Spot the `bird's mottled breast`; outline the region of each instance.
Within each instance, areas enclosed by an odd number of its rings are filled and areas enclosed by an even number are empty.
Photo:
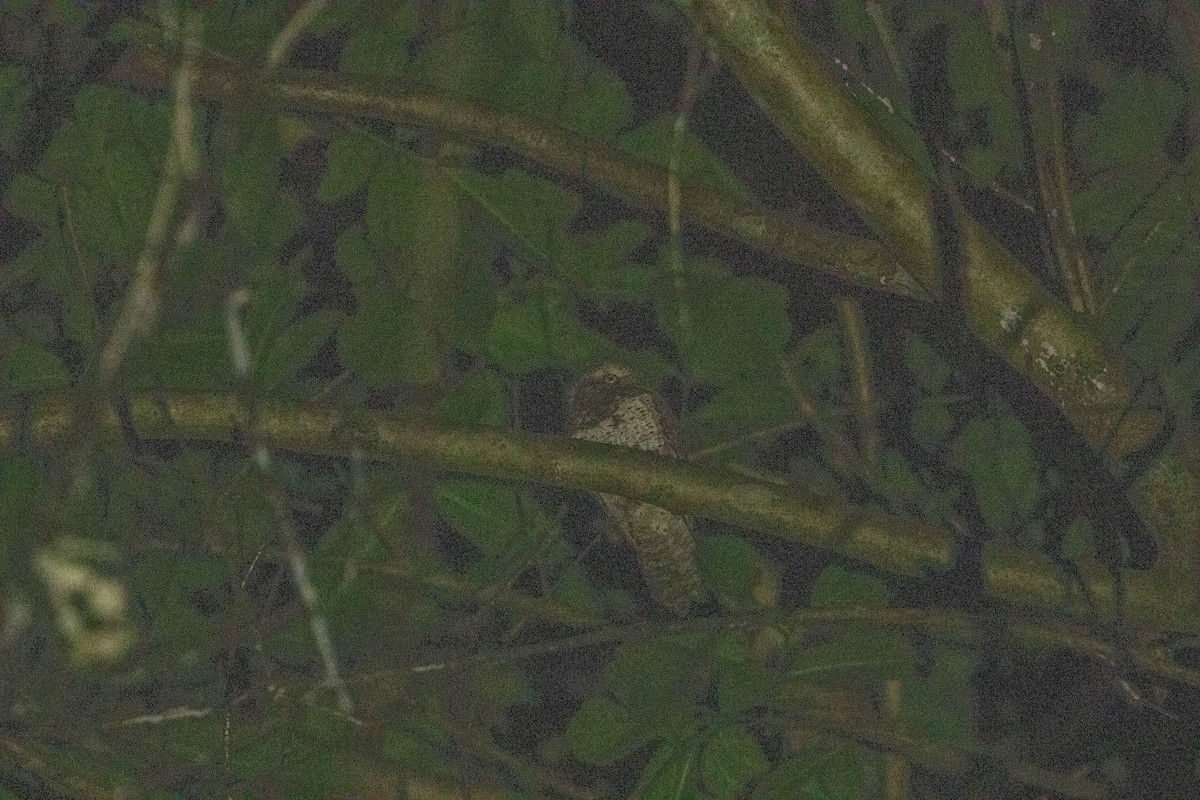
[[[671,421],[650,392],[636,380],[628,370],[618,366],[606,365],[590,372],[578,381],[571,393],[572,436],[579,439],[635,448],[672,456],[679,456]]]

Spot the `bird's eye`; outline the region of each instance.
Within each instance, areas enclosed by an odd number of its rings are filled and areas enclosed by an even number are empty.
[[[604,381],[609,384],[615,384],[618,380],[616,375],[612,374],[608,374],[604,376]]]

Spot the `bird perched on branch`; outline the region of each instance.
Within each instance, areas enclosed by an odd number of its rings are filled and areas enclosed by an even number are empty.
[[[570,392],[571,434],[573,438],[639,449],[673,457],[680,456],[672,419],[632,370],[616,364],[607,363],[589,372],[576,381]],[[614,495],[601,493],[599,498],[624,538],[633,546],[651,593],[658,602],[680,615],[685,615],[705,594],[695,557],[695,546],[690,519],[649,504]]]

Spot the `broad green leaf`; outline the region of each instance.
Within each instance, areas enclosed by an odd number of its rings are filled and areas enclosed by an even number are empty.
[[[972,417],[953,444],[955,459],[970,478],[983,515],[990,529],[997,532],[1010,533],[1018,526],[1026,522],[1033,511],[1040,492],[1040,483],[1028,431],[1011,411],[999,410],[988,418]]]
[[[956,423],[953,415],[945,403],[937,402],[936,398],[930,398],[926,401],[915,407],[912,412],[913,435],[916,442],[928,451],[938,452],[952,432]]]
[[[220,43],[221,53],[259,68],[264,67],[267,50],[287,21],[284,15],[285,6],[272,3],[256,3],[222,2],[221,12],[205,15],[209,28],[204,32],[207,41]]]
[[[695,748],[686,748],[675,742],[664,742],[654,753],[643,771],[638,786],[633,793],[632,800],[702,800],[694,788],[698,781]]]
[[[477,231],[463,230],[460,241],[463,251],[458,272],[458,303],[452,318],[452,327],[449,334],[449,344],[452,348],[474,355],[481,355],[484,348],[484,343],[496,305],[496,292],[494,288],[490,260],[492,253],[481,241],[482,236]]]
[[[26,75],[15,66],[1,66],[0,71],[0,151],[11,156],[26,126],[28,117],[28,105],[33,93]]]
[[[334,332],[343,317],[339,312],[319,311],[303,317],[283,330],[271,343],[270,348],[265,355],[256,365],[257,388],[268,395],[276,392],[295,377]]]
[[[28,571],[27,555],[23,553],[30,545],[28,538],[33,529],[35,517],[41,514],[41,509],[49,498],[43,470],[37,462],[26,456],[14,454],[0,459],[0,577],[7,583],[15,577]]]
[[[456,530],[478,548],[488,559],[506,555],[523,534],[521,506],[517,490],[510,486],[480,480],[460,479],[439,482],[436,492],[436,502],[440,513]]]
[[[625,84],[609,71],[589,58],[581,56],[575,67],[568,74],[565,97],[561,113],[563,124],[583,134],[600,138],[608,138],[627,126],[632,117],[632,102]]]
[[[554,113],[560,104],[563,92],[563,68],[561,64],[547,59],[533,56],[526,56],[518,61],[497,85],[489,99],[498,106],[515,111],[538,115],[549,115]]]
[[[890,598],[890,591],[881,581],[859,572],[850,571],[839,565],[834,564],[823,569],[816,579],[811,591],[811,604],[813,608],[882,608],[887,606]]]
[[[694,275],[688,277],[683,296],[659,309],[660,324],[669,334],[684,357],[689,371],[697,380],[724,385],[756,376],[777,374],[779,361],[790,336],[786,291],[777,284],[757,278],[733,278]],[[684,306],[689,321],[686,330],[679,328],[680,312],[678,302]]]
[[[387,78],[398,78],[405,74],[408,62],[408,41],[416,31],[420,21],[418,11],[414,3],[402,1],[374,8],[355,7],[355,12],[347,21],[356,27],[342,54],[341,68],[343,72]]]
[[[622,646],[605,670],[603,685],[620,701],[629,707],[639,709],[638,723],[650,735],[669,736],[696,713],[694,706],[697,676],[697,662],[695,649],[670,642],[659,642],[654,645],[633,643]]]
[[[763,445],[764,439],[746,438],[776,426],[797,422],[798,417],[789,394],[781,384],[778,370],[772,374],[753,375],[740,382],[732,382],[720,387],[704,405],[683,420],[682,429],[692,455],[709,448],[738,444],[735,450],[722,449],[718,451],[718,457],[752,450]]]
[[[70,376],[65,366],[57,356],[34,344],[26,342],[18,342],[9,349],[3,360],[3,388],[6,393],[17,393],[43,391],[67,386],[70,382]]]
[[[718,708],[723,715],[735,716],[753,708],[769,706],[774,702],[778,691],[780,676],[767,668],[759,659],[748,654],[742,659],[716,658],[716,683]]]
[[[557,6],[537,0],[514,0],[505,4],[491,3],[469,4],[455,19],[455,24],[444,29],[426,45],[414,60],[413,69],[418,81],[468,97],[483,100],[506,109],[528,108],[532,98],[505,85],[508,79],[530,61],[554,63],[556,46],[560,38],[560,12]]]
[[[455,753],[456,749],[445,730],[426,715],[416,716],[406,715],[402,719],[389,726],[382,735],[379,751],[381,757],[404,768],[435,776],[440,774],[451,776],[455,775],[454,764],[450,754]]]
[[[250,251],[243,257],[250,263],[271,258],[286,239],[298,229],[300,217],[295,198],[280,185],[279,176],[285,151],[279,139],[279,130],[272,117],[257,117],[242,127],[239,144],[226,155],[220,167],[220,176],[225,210],[235,231],[240,234]]]
[[[629,289],[628,272],[631,268],[628,260],[635,250],[643,245],[649,233],[649,227],[643,223],[630,220],[618,220],[600,232],[575,238],[574,247],[564,253],[564,270],[579,278],[590,296],[597,301],[605,302],[628,296]],[[640,300],[644,298],[635,296],[628,299]]]
[[[552,589],[555,600],[574,610],[588,614],[599,615],[603,609],[603,602],[600,594],[591,584],[585,571],[578,563],[572,562],[556,577]]]
[[[414,159],[400,156],[382,157],[376,162],[368,187],[367,196],[366,228],[372,244],[384,251],[393,249],[402,251],[412,243],[416,226],[422,223],[418,201],[425,180],[421,164]]]
[[[678,165],[685,194],[688,186],[697,183],[712,190],[727,194],[733,197],[749,198],[730,168],[688,129],[680,139]],[[618,143],[620,150],[664,168],[668,167],[673,146],[676,116],[672,113],[662,115],[634,130],[619,136]]]
[[[974,644],[964,646],[935,642],[933,656],[924,676],[905,680],[902,687],[903,698],[901,706],[906,726],[917,735],[927,740],[966,743],[972,742],[976,736],[974,721],[977,713],[973,699],[976,695],[973,687],[978,661],[972,651]]]
[[[338,351],[343,363],[355,377],[369,387],[378,387],[392,385],[410,378],[413,372],[408,349],[411,339],[410,331],[415,322],[410,303],[405,299],[383,294],[368,294],[360,297],[358,310],[344,321],[337,331]]]
[[[770,766],[760,744],[745,728],[737,725],[722,725],[715,730],[704,746],[700,762],[700,767],[704,783],[715,798],[736,798],[741,796],[751,782],[765,773]]]
[[[386,386],[410,379],[425,367],[420,361],[422,354],[413,350],[413,327],[417,322],[411,302],[403,288],[395,284],[396,275],[387,275],[380,269],[379,259],[360,227],[353,227],[339,237],[336,248],[336,258],[339,269],[354,283],[358,306],[356,311],[339,326],[337,333],[338,351],[345,366],[368,386]]]
[[[326,169],[315,191],[317,199],[324,202],[339,200],[353,193],[371,177],[380,157],[378,139],[366,130],[357,130],[351,133],[338,136],[329,144]]]
[[[212,632],[213,618],[203,612],[201,601],[206,597],[219,598],[232,579],[228,564],[219,557],[194,553],[184,556],[169,552],[141,554],[129,567],[128,574],[131,590],[139,599],[139,606],[148,617],[150,634],[159,645],[191,649],[202,646]]]
[[[178,389],[213,390],[231,387],[234,382],[233,365],[230,357],[227,327],[224,315],[214,312],[158,326],[153,337],[141,341],[131,348],[127,361],[127,372],[130,385],[137,387],[168,387]]]
[[[550,284],[539,287],[527,298],[519,300],[503,295],[499,297],[485,341],[486,353],[498,367],[513,373],[522,374],[548,367],[567,367],[581,371],[604,347],[603,340],[596,334],[582,327],[561,287]]]
[[[304,293],[303,282],[289,274],[290,270],[283,270],[275,263],[259,271],[251,277],[249,298],[242,312],[242,322],[245,335],[253,357],[256,361],[262,358],[274,337],[288,325]]]
[[[567,742],[574,756],[584,763],[595,764],[607,764],[625,756],[640,743],[633,716],[627,708],[610,697],[597,693],[588,696],[572,718],[567,729]]]
[[[777,606],[779,583],[777,573],[744,538],[730,535],[705,536],[698,543],[699,562],[707,585],[713,590],[724,605],[733,609],[746,609]]]
[[[489,370],[485,370],[469,375],[457,383],[437,408],[438,413],[449,421],[476,425],[499,426],[505,424],[508,414],[508,400],[504,385],[495,372]]]
[[[925,337],[914,333],[905,338],[905,360],[908,368],[924,391],[933,394],[944,391],[953,370],[952,366],[929,344]]]
[[[471,170],[457,171],[459,185],[497,224],[510,244],[522,255],[544,265],[554,264],[571,257],[566,251],[566,227],[578,211],[580,203],[578,194],[556,183],[532,176],[521,170],[509,169],[498,178]]]
[[[60,225],[60,205],[53,186],[27,173],[18,172],[9,179],[4,198],[4,205],[15,217],[28,221],[45,233],[55,229]]]
[[[1072,150],[1083,162],[1084,169],[1089,172],[1135,164],[1160,157],[1161,148],[1176,121],[1184,100],[1183,92],[1178,83],[1166,77],[1134,69],[1122,73],[1119,81],[1115,81],[1108,87],[1108,93],[1094,114],[1081,114],[1073,128],[1074,146]]]
[[[781,764],[760,782],[752,796],[753,800],[774,800],[785,797],[810,798],[825,800],[860,800],[867,795],[868,770],[859,752],[848,748],[832,746],[826,750],[815,749],[792,756]]]

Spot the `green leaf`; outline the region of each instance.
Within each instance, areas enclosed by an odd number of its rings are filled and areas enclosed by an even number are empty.
[[[60,209],[54,186],[27,173],[19,172],[10,178],[4,199],[5,207],[17,218],[26,220],[44,232],[57,229],[60,223]]]
[[[77,94],[74,114],[56,131],[44,153],[39,173],[54,183],[69,187],[76,229],[85,252],[132,264],[144,240],[157,183],[156,168],[165,154],[168,118],[162,105],[152,105],[134,93],[91,84]]]
[[[1085,559],[1095,557],[1097,553],[1096,538],[1090,522],[1086,517],[1080,516],[1075,519],[1064,534],[1061,543],[1061,555],[1070,562],[1079,563]]]
[[[632,117],[632,102],[625,84],[608,70],[593,60],[580,58],[582,63],[570,71],[561,116],[563,124],[580,133],[602,139],[612,136],[627,126]]]
[[[579,194],[551,181],[534,177],[523,171],[511,169],[496,177],[469,170],[456,171],[459,184],[497,224],[508,240],[523,256],[543,265],[555,264],[566,256],[565,232],[568,224],[578,211],[580,203]]]
[[[369,184],[367,195],[366,228],[373,245],[385,252],[392,250],[403,251],[411,242],[415,233],[414,229],[420,220],[420,211],[415,202],[424,186],[425,176],[420,164],[414,159],[398,156],[378,159]]]
[[[885,608],[890,600],[890,591],[881,581],[858,572],[853,572],[837,564],[833,564],[823,569],[814,582],[811,592],[811,604],[813,608]]]
[[[569,723],[566,736],[567,743],[575,757],[584,763],[595,764],[611,763],[625,756],[641,743],[636,733],[633,717],[625,706],[602,694],[593,694],[586,698]]]
[[[29,537],[35,518],[48,501],[48,494],[43,471],[39,463],[23,455],[11,455],[0,460],[0,576],[6,583],[27,570],[26,562],[20,553],[30,545]]]
[[[775,800],[786,797],[811,798],[822,800],[859,800],[867,795],[866,781],[868,772],[859,753],[846,747],[831,747],[825,750],[813,749],[787,759],[760,782],[753,795],[753,800]]]
[[[479,480],[462,479],[439,482],[435,495],[439,512],[456,530],[479,548],[486,557],[505,556],[523,533],[521,506],[517,490],[507,485]]]
[[[735,383],[751,377],[777,374],[779,361],[790,336],[786,290],[777,284],[759,278],[732,278],[693,275],[688,277],[683,298],[659,308],[659,319],[684,357],[690,373],[698,380],[720,384]],[[679,328],[680,311],[677,302],[684,303],[690,324],[684,331]]]
[[[245,125],[237,148],[229,151],[219,169],[225,209],[232,226],[250,249],[244,260],[253,263],[272,258],[284,241],[298,230],[300,217],[295,198],[280,185],[279,177],[285,150],[279,138],[279,127],[271,117],[260,117]]]
[[[355,191],[370,178],[379,160],[379,144],[374,134],[364,130],[357,130],[351,133],[339,136],[329,144],[326,169],[316,189],[316,198],[323,202],[329,202],[343,198]]]
[[[498,426],[504,425],[508,417],[508,400],[504,384],[494,371],[485,370],[470,375],[457,383],[446,398],[438,405],[437,413],[448,421],[475,425]]]
[[[667,742],[656,749],[643,771],[639,783],[632,796],[632,800],[701,800],[694,787],[697,782],[694,774],[696,755],[693,747],[681,747],[677,742]]]
[[[129,569],[130,588],[139,599],[139,605],[149,619],[151,635],[160,646],[170,644],[190,649],[197,647],[211,635],[210,627],[214,620],[201,611],[199,599],[203,597],[218,597],[233,579],[228,565],[222,558],[194,553],[185,556],[170,552],[141,554]]]
[[[718,658],[715,662],[717,670],[716,679],[718,708],[722,714],[732,718],[753,708],[772,705],[776,700],[780,678],[766,667],[759,659],[748,654],[741,658]]]
[[[643,223],[629,220],[619,220],[600,232],[575,239],[574,247],[563,255],[563,269],[580,278],[591,297],[604,303],[628,295],[629,286],[628,271],[632,268],[627,262],[633,252],[644,244],[649,233],[649,227]]]
[[[513,0],[504,4],[490,3],[469,4],[455,18],[455,24],[444,28],[428,42],[414,61],[413,69],[418,81],[463,96],[485,100],[494,105],[511,110],[527,110],[533,99],[506,85],[511,75],[522,70],[528,61],[557,64],[556,48],[561,38],[560,12],[555,4],[532,0]]]
[[[905,358],[907,366],[922,389],[927,393],[934,394],[944,391],[953,369],[939,353],[932,347],[924,337],[917,334],[910,334],[905,341]]]
[[[1158,159],[1161,147],[1171,132],[1184,101],[1183,89],[1173,79],[1135,69],[1121,72],[1121,78],[1108,86],[1108,93],[1095,114],[1081,114],[1073,127],[1074,139],[1073,150],[1083,162],[1087,171],[1097,171],[1117,165],[1126,165],[1143,162],[1148,158]]]
[[[376,255],[360,227],[354,227],[340,235],[336,247],[336,260],[339,267],[355,285],[358,306],[357,311],[341,324],[337,332],[338,349],[343,364],[360,380],[370,387],[389,386],[418,374],[424,367],[423,352],[412,330],[418,322],[407,293],[395,285],[394,276],[385,276],[378,266]]]
[[[605,670],[603,684],[613,696],[629,707],[639,710],[638,722],[650,736],[672,736],[697,712],[694,706],[697,675],[696,650],[671,642],[659,642],[654,645],[635,643],[623,645]]]
[[[565,293],[558,284],[542,284],[527,299],[517,300],[508,295],[500,295],[485,341],[485,352],[498,367],[516,374],[525,374],[535,370],[553,366],[580,370],[593,360],[604,346],[603,338],[581,326]]]
[[[130,386],[203,390],[212,391],[230,387],[233,383],[233,367],[229,354],[228,335],[224,316],[214,312],[159,327],[152,338],[146,339],[131,349],[127,362]]]
[[[977,711],[973,699],[976,695],[973,685],[979,662],[973,651],[974,643],[955,644],[935,640],[931,659],[924,677],[902,681],[902,707],[905,726],[916,735],[929,740],[968,743],[975,741],[975,723]]]
[[[970,478],[983,515],[990,529],[1006,534],[1028,520],[1034,509],[1040,492],[1038,470],[1028,432],[1012,411],[1001,410],[987,418],[973,417],[967,423],[953,445],[954,458]]]
[[[557,110],[563,90],[563,70],[560,64],[542,58],[526,57],[518,61],[494,89],[492,96],[496,105],[513,111],[534,114],[540,114]]]
[[[726,725],[718,728],[705,744],[700,763],[701,772],[705,784],[715,798],[736,798],[744,792],[750,783],[768,770],[769,765],[762,748],[754,737],[742,726]]]
[[[604,608],[600,593],[591,584],[585,571],[579,563],[572,562],[556,576],[552,589],[554,599],[571,609],[586,614],[599,615]]]
[[[367,386],[390,386],[408,378],[411,371],[406,357],[410,340],[409,331],[413,324],[413,313],[407,300],[384,294],[360,295],[358,313],[352,314],[337,331],[337,350],[346,368]]]
[[[930,398],[930,401],[922,404],[913,409],[912,425],[914,440],[929,452],[938,452],[954,430],[956,422],[947,405]]]
[[[15,66],[0,66],[0,151],[12,157],[28,121],[28,102],[34,94],[25,74]]]
[[[302,318],[282,331],[273,341],[268,352],[256,365],[257,388],[264,393],[276,393],[284,384],[293,379],[334,332],[343,316],[337,311],[318,311]]]
[[[33,392],[66,387],[70,382],[70,376],[65,366],[57,356],[34,344],[26,342],[18,342],[9,349],[3,361],[3,382],[4,390],[9,393]]]
[[[726,607],[738,610],[776,606],[778,598],[778,576],[752,545],[742,537],[729,535],[705,536],[698,543],[699,562],[707,583]]]
[[[681,429],[692,452],[744,439],[736,450],[721,449],[721,457],[728,457],[729,453],[748,452],[761,445],[761,439],[756,440],[744,438],[776,426],[795,422],[798,414],[793,407],[792,398],[781,382],[779,371],[769,374],[756,374],[742,381],[729,383],[720,387],[704,405],[683,420]]]
[[[407,69],[408,41],[416,31],[420,21],[417,9],[413,3],[404,1],[385,7],[355,7],[355,13],[347,20],[357,28],[342,51],[341,72],[392,78],[403,76]]]
[[[749,198],[747,193],[732,172],[691,130],[687,130],[680,139],[678,160],[679,174],[686,192],[689,185],[699,184],[736,198]],[[669,164],[674,141],[676,116],[673,112],[660,116],[648,123],[621,136],[617,142],[621,150],[666,169]]]

